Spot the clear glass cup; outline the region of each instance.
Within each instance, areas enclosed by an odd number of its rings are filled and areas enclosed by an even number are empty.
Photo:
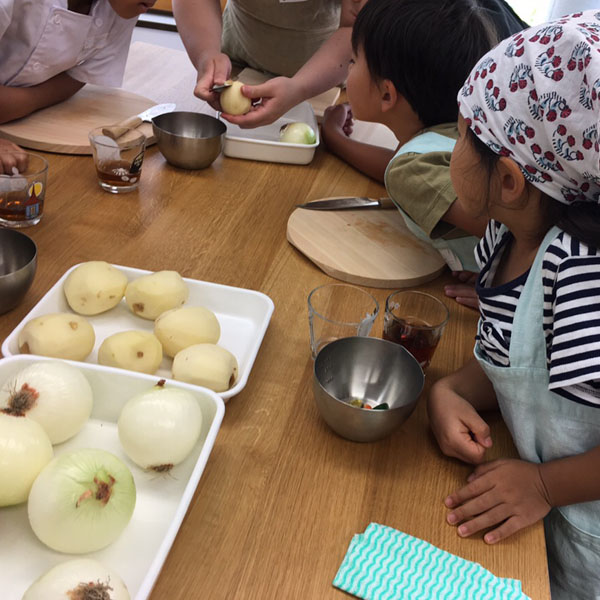
[[[355,336],[368,336],[379,311],[379,303],[371,294],[355,286],[339,283],[333,283],[320,286],[312,290],[308,296],[308,312],[311,350],[313,359],[326,344],[339,338]]]
[[[6,226],[14,228],[21,228],[36,225],[41,220],[43,212],[47,182],[48,162],[42,156],[28,152],[19,152],[27,155],[27,168],[19,173],[15,167],[12,174],[0,174],[0,224]]]
[[[137,189],[140,180],[146,142],[146,137],[140,130],[128,128],[122,135],[115,139],[104,134],[102,126],[90,131],[89,136],[95,166],[100,187],[106,191],[113,193],[125,193]]]
[[[411,290],[400,290],[392,293],[386,298],[383,333],[382,338],[402,345],[416,358],[422,368],[425,369],[429,366],[446,324],[449,318],[449,311],[445,304],[433,296],[423,292]]]

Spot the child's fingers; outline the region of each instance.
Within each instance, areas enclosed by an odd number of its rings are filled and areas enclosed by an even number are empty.
[[[447,519],[450,524],[459,524],[457,530],[458,534],[462,537],[468,537],[480,531],[494,526],[508,518],[510,515],[505,505],[500,504],[491,508],[475,514],[478,515],[461,522],[457,515],[457,511],[452,512],[447,515]]]
[[[518,517],[514,516],[507,519],[497,528],[485,534],[484,541],[490,545],[507,538],[527,526]]]

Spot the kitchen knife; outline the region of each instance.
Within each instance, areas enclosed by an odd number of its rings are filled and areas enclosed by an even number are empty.
[[[338,210],[368,208],[382,208],[386,209],[395,208],[393,201],[389,198],[372,199],[365,197],[341,197],[339,198],[330,198],[319,200],[297,205],[298,208],[317,210]]]
[[[171,112],[177,107],[174,103],[166,103],[156,105],[134,116],[128,118],[118,123],[111,126],[103,127],[102,131],[104,135],[108,136],[115,140],[124,134],[128,128],[136,128],[144,121],[150,121],[152,118],[164,113]]]

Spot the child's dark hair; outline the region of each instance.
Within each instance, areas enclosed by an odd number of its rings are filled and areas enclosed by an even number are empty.
[[[456,121],[458,112],[456,97],[466,78],[479,59],[498,42],[495,30],[484,9],[479,6],[475,0],[369,0],[358,14],[352,32],[352,46],[355,53],[360,49],[364,54],[371,76],[376,80],[390,79],[397,91],[405,97],[425,127],[447,122]]]
[[[596,248],[600,246],[600,204],[582,201],[571,204],[564,204],[544,194],[543,198],[544,206],[549,223],[555,225],[579,241]],[[500,157],[475,135],[472,130],[468,128],[467,133],[468,139],[479,156],[481,165],[491,179]]]

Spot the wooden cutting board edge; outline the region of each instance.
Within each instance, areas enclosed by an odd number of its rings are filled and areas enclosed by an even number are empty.
[[[328,275],[338,280],[353,284],[376,288],[391,289],[398,289],[417,286],[426,283],[435,279],[445,270],[446,266],[441,256],[439,268],[430,271],[420,276],[386,279],[356,274],[341,270],[332,265],[327,264],[315,257],[310,255],[302,249],[303,244],[302,240],[294,237],[294,233],[289,225],[291,219],[296,211],[293,211],[290,215],[286,229],[286,238],[291,245]]]

